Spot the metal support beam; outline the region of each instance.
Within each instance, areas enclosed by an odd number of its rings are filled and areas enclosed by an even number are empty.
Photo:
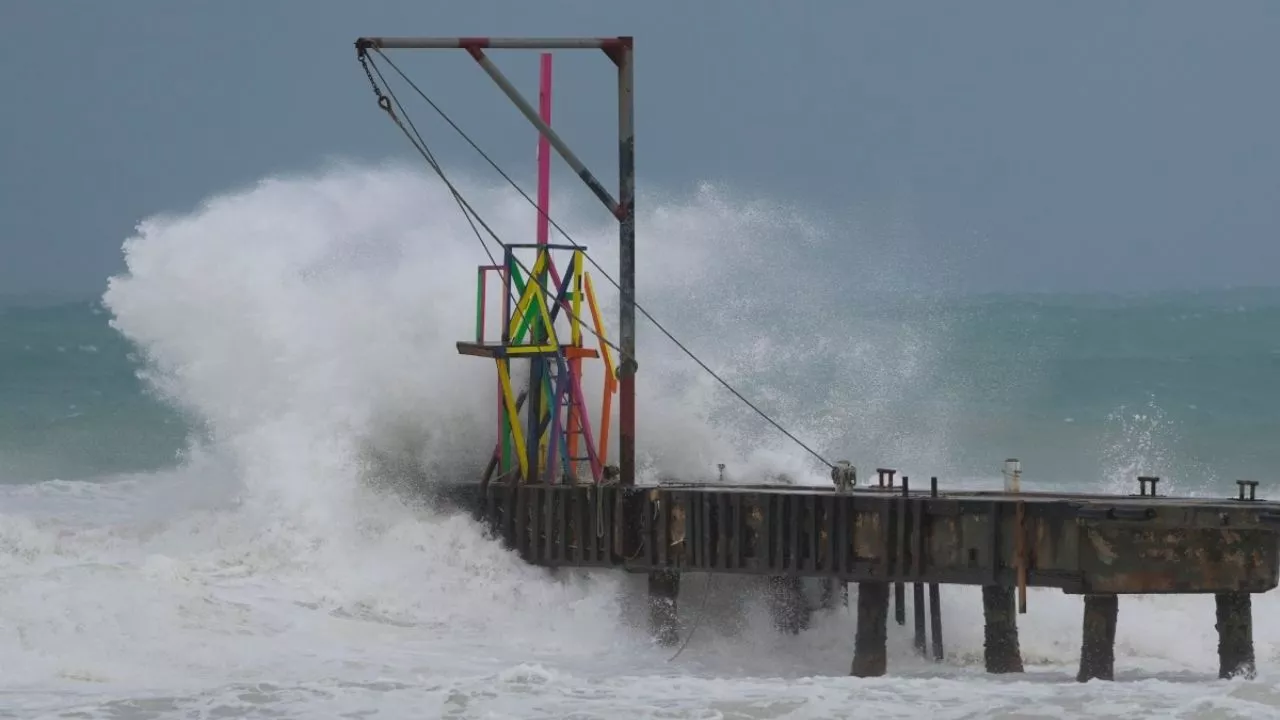
[[[619,205],[610,194],[553,129],[539,118],[537,111],[520,93],[497,67],[478,46],[466,46],[467,50],[482,68],[494,81],[520,111],[549,142],[614,216],[619,216]]]
[[[456,49],[473,47],[491,49],[595,49],[612,50],[630,42],[630,38],[607,37],[597,38],[511,38],[489,37],[362,37],[357,40],[357,47],[387,49]]]
[[[618,372],[620,397],[620,479],[623,485],[635,484],[635,375],[636,371],[635,276],[635,171],[634,104],[633,90],[634,78],[634,53],[631,38],[625,38],[625,42],[613,56],[618,68],[620,207],[619,253],[620,261],[620,324],[621,358]]]

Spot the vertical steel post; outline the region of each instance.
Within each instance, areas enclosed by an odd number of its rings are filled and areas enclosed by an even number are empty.
[[[528,466],[530,483],[541,478],[544,469],[539,466],[542,426],[544,377],[549,371],[549,364],[546,358],[536,356],[531,358],[529,422]],[[546,135],[539,131],[536,157],[537,173],[537,192],[536,245],[535,264],[547,254],[545,269],[550,263],[549,250],[544,248],[548,241],[547,213],[549,209],[549,192],[550,144]],[[539,118],[550,127],[550,115],[551,53],[541,53],[539,69]],[[544,344],[552,328],[543,328],[540,317],[535,316],[531,326],[533,344]],[[536,291],[549,296],[546,270],[536,277]],[[547,428],[551,443],[555,441],[553,429],[557,426],[553,418],[548,418]],[[559,413],[558,398],[553,388],[552,406],[546,409],[550,413]],[[548,473],[547,481],[551,482],[554,476],[554,468],[545,468]],[[553,302],[553,297],[547,297],[547,303]]]
[[[550,143],[546,135],[539,131],[537,147],[537,203],[538,215],[536,219],[536,242],[539,246],[548,244],[549,229],[548,225],[549,207],[550,163]],[[540,55],[540,78],[539,111],[540,119],[550,127],[551,121],[551,110],[552,54],[548,52]]]
[[[529,397],[527,445],[529,476],[526,481],[533,482],[541,478],[542,470],[539,464],[541,443],[542,387],[547,369],[547,360],[541,356],[530,357]],[[535,264],[550,252],[543,247],[548,243],[549,177],[550,143],[547,135],[539,131],[536,157],[537,173],[537,196],[536,243]],[[550,113],[551,53],[542,53],[540,57],[539,88],[539,119],[550,127]],[[535,316],[530,326],[531,338],[534,344],[544,344],[551,329],[542,327],[540,316]],[[531,278],[536,292],[547,294],[547,274],[544,270],[535,278]],[[558,397],[553,397],[548,412],[558,413]],[[548,468],[550,481],[554,474],[554,468]],[[548,422],[548,430],[555,427],[555,422]],[[546,302],[553,302],[553,297],[548,297]]]
[[[620,185],[619,193],[620,321],[620,346],[622,355],[619,366],[620,394],[620,483],[632,486],[635,482],[635,390],[636,354],[635,299],[635,215],[634,200],[635,192],[633,66],[633,49],[632,38],[626,36],[617,51],[619,118],[619,163]]]

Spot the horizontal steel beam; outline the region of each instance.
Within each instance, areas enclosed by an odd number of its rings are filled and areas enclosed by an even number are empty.
[[[632,42],[630,37],[580,38],[516,38],[486,37],[362,37],[357,40],[357,46],[366,48],[399,49],[491,48],[496,49],[611,49],[627,46]]]

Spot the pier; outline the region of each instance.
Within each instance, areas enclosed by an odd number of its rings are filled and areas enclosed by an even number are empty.
[[[479,460],[476,480],[441,488],[445,497],[476,514],[498,538],[532,565],[644,573],[648,577],[650,630],[659,643],[679,643],[677,595],[685,573],[747,574],[766,577],[777,628],[799,633],[809,624],[800,579],[820,578],[826,605],[843,601],[849,584],[856,585],[857,627],[849,673],[864,677],[888,673],[886,650],[888,617],[905,626],[906,588],[911,584],[915,649],[940,661],[944,656],[939,591],[941,584],[981,586],[985,621],[985,665],[993,674],[1022,672],[1017,620],[1028,613],[1027,587],[1052,588],[1084,597],[1079,680],[1113,679],[1115,634],[1124,594],[1214,594],[1220,677],[1254,676],[1251,595],[1275,589],[1280,571],[1280,504],[1257,498],[1257,482],[1240,481],[1235,497],[1183,498],[1160,495],[1158,477],[1135,477],[1135,492],[1125,495],[1047,493],[1022,489],[1018,462],[1008,461],[1004,492],[948,490],[936,477],[917,483],[884,466],[860,484],[854,464],[826,460],[712,371],[647,313],[643,314],[736,397],[831,470],[831,483],[823,486],[702,484],[637,485],[635,467],[635,383],[637,374],[635,272],[635,137],[633,97],[634,45],[632,38],[450,38],[362,37],[355,42],[358,59],[381,109],[453,192],[491,262],[478,267],[474,336],[456,343],[459,354],[494,362],[495,382],[476,391],[493,393],[496,419],[492,454]],[[538,211],[535,243],[504,242],[450,183],[379,66],[384,62],[495,168],[500,169],[383,51],[450,48],[468,53],[539,134],[537,201],[502,174]],[[490,51],[531,49],[599,52],[616,67],[618,182],[616,198],[551,127],[551,55],[543,52],[537,108],[489,58]],[[615,282],[549,215],[548,166],[553,148],[619,223],[619,271]],[[597,300],[589,264],[619,291],[618,344],[611,342]],[[603,381],[593,407],[584,386],[584,363],[601,362]],[[528,384],[517,389],[512,363],[528,363]],[[609,462],[616,395],[617,463]],[[550,243],[548,225],[554,225],[567,242]]]
[[[774,603],[779,627],[804,628],[809,610],[800,599],[785,597],[793,578],[819,578],[835,589],[856,583],[857,631],[850,673],[864,677],[886,674],[887,618],[905,625],[907,585],[912,586],[915,647],[924,655],[931,635],[933,659],[941,660],[943,621],[938,600],[940,584],[981,586],[986,626],[985,665],[993,674],[1023,670],[1018,641],[1018,615],[1028,615],[1026,588],[1054,588],[1084,597],[1079,680],[1113,678],[1114,638],[1122,595],[1199,593],[1216,595],[1220,677],[1251,676],[1255,673],[1250,595],[1274,590],[1280,578],[1280,504],[1256,499],[1253,483],[1242,483],[1240,497],[1217,499],[1164,497],[1153,493],[1128,495],[939,491],[935,482],[925,491],[914,491],[905,477],[898,484],[855,488],[779,486],[492,483],[456,486],[452,492],[527,562],[538,566],[608,569],[649,575],[650,627],[658,641],[675,644],[679,580],[684,573],[725,573],[767,576],[782,598]],[[833,603],[840,593],[827,592],[826,601]]]

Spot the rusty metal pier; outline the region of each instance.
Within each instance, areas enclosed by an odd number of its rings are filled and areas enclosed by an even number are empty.
[[[1255,675],[1250,595],[1275,589],[1280,573],[1280,504],[1256,499],[1256,482],[1241,481],[1235,498],[1178,498],[1158,495],[1159,477],[1141,477],[1131,496],[1022,491],[1018,461],[1003,492],[941,490],[935,477],[923,491],[889,468],[877,468],[875,481],[859,487],[852,464],[825,460],[730,386],[640,307],[635,296],[635,154],[633,37],[600,38],[362,37],[355,42],[357,57],[383,110],[453,192],[492,264],[479,266],[475,338],[457,343],[459,353],[493,360],[496,370],[498,434],[482,481],[434,489],[475,513],[500,540],[533,565],[615,570],[648,574],[650,630],[662,643],[679,643],[677,596],[684,573],[749,574],[767,578],[776,626],[797,633],[809,625],[802,580],[819,577],[825,605],[841,601],[848,583],[857,583],[857,626],[851,675],[876,676],[887,672],[886,639],[891,597],[895,622],[905,625],[906,585],[912,583],[916,650],[943,659],[940,584],[982,587],[987,670],[1002,673],[1023,671],[1016,619],[1027,612],[1027,587],[1052,588],[1084,597],[1079,680],[1112,679],[1119,596],[1139,594],[1214,594],[1220,677]],[[383,50],[450,48],[465,51],[618,221],[618,279],[614,282],[563,229],[566,245],[547,244],[544,227],[536,245],[502,241],[449,182],[378,66],[382,61],[408,81]],[[635,440],[636,310],[754,411],[832,470],[828,486],[697,484],[636,485]],[[549,125],[549,94],[545,114],[533,106],[490,58],[490,50],[551,49],[601,52],[616,70],[617,199]],[[610,343],[585,265],[592,264],[619,290],[618,345]],[[593,419],[582,389],[581,362],[599,358],[605,369],[600,413]],[[613,393],[619,394],[617,464],[608,464]],[[411,80],[408,85],[476,149],[480,148]],[[529,363],[529,387],[516,394],[511,363]],[[501,280],[501,300],[488,304],[485,283],[490,272]],[[500,244],[502,261],[490,251],[473,218]],[[497,315],[498,337],[485,333],[489,314]],[[515,254],[528,248],[535,257],[527,265]],[[588,334],[598,340],[598,349],[586,346]]]
[[[1129,495],[957,491],[911,490],[908,478],[881,475],[882,484],[846,489],[801,486],[659,485],[496,483],[458,487],[477,516],[526,561],[539,566],[610,569],[649,574],[651,630],[660,641],[675,642],[675,599],[683,573],[728,573],[767,576],[784,591],[795,578],[812,577],[834,584],[856,583],[858,624],[852,675],[873,676],[886,673],[885,639],[891,597],[898,624],[905,624],[904,586],[914,583],[916,648],[924,653],[926,632],[924,595],[927,587],[935,659],[941,659],[938,584],[982,586],[986,625],[986,666],[990,672],[1021,672],[1016,616],[1026,612],[1026,587],[1053,588],[1085,597],[1079,680],[1112,678],[1119,595],[1209,593],[1217,596],[1220,676],[1254,675],[1250,595],[1274,590],[1280,578],[1280,504],[1256,499],[1256,483],[1241,482],[1239,497],[1217,499],[1158,496],[1155,478],[1142,478],[1140,492]]]

